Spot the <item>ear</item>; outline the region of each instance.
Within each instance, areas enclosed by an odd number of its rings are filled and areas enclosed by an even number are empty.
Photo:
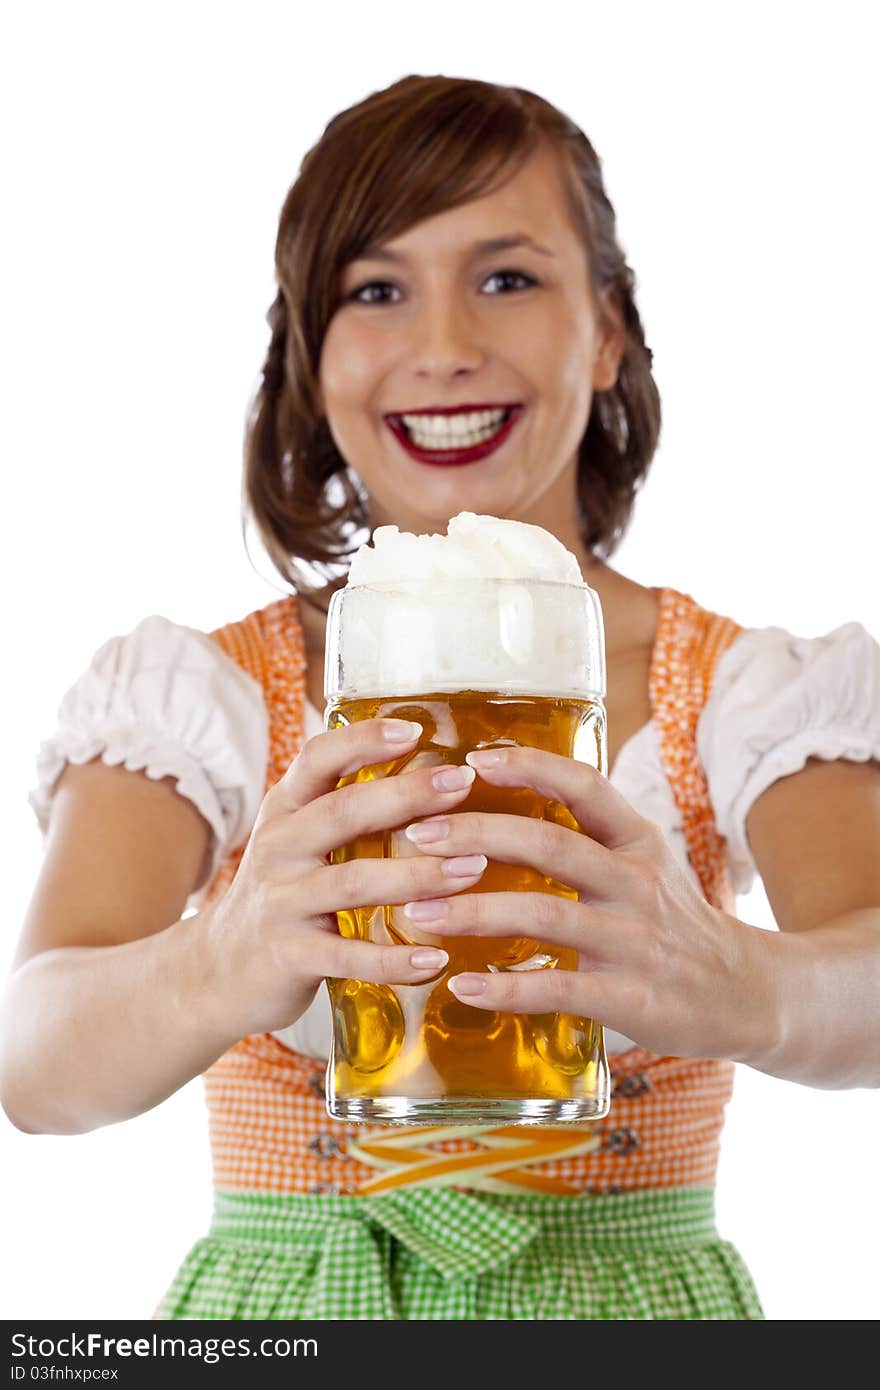
[[[606,286],[601,294],[599,304],[599,342],[593,368],[593,389],[597,391],[610,390],[616,383],[626,341],[626,336],[623,315],[612,286]]]

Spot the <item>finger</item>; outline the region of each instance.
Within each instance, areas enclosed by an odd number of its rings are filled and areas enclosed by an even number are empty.
[[[420,856],[402,859],[354,859],[339,865],[319,865],[298,879],[301,900],[307,904],[310,915],[317,916],[350,910],[354,907],[393,906],[410,900],[460,892],[478,881],[486,867],[485,855],[467,856],[465,862]],[[280,915],[290,911],[290,886],[279,882],[275,887]]]
[[[466,798],[476,777],[472,768],[445,763],[437,752],[429,756],[437,759],[427,766],[395,766],[393,762],[372,779],[339,787],[316,798],[297,812],[295,844],[290,847],[299,859],[310,857],[321,861],[335,849],[352,844],[360,838],[377,832],[395,829],[414,817],[454,808]],[[278,834],[289,835],[289,827],[279,819]],[[451,787],[442,785],[450,779],[458,784]]]
[[[418,821],[408,826],[404,832],[406,839],[430,855],[459,855],[480,851],[493,861],[526,866],[577,891],[583,899],[611,901],[625,898],[631,890],[634,868],[628,860],[579,831],[534,817],[493,812],[458,812],[452,815]]]
[[[399,984],[422,983],[436,975],[448,964],[448,953],[442,949],[425,946],[386,946],[359,940],[331,936],[324,938],[327,942],[325,965],[326,976],[330,978],[349,979],[374,983]]]
[[[530,747],[511,746],[503,748],[473,750],[466,755],[466,762],[493,786],[526,786],[567,807],[585,833],[609,849],[625,848],[643,839],[647,822],[605,776],[590,765],[562,755]]]
[[[508,1011],[526,1014],[563,1013],[593,1019],[624,1032],[621,1023],[625,1017],[629,1027],[632,1022],[624,1008],[626,989],[613,970],[571,971],[558,968],[530,971],[463,972],[451,977],[446,983],[456,998],[476,1008]]]
[[[284,775],[269,792],[264,800],[260,815],[264,819],[299,810],[321,795],[332,791],[340,780],[369,765],[386,763],[412,754],[423,728],[415,721],[391,719],[368,719],[316,735],[306,741]]]
[[[421,899],[405,902],[403,917],[434,935],[496,937],[525,936],[540,942],[577,950],[587,964],[600,960],[626,960],[629,938],[619,919],[593,905],[587,906],[556,895],[519,891],[477,893],[434,899]]]

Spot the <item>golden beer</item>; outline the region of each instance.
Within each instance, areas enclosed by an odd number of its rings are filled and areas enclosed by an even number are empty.
[[[550,1109],[556,1118],[604,1114],[608,1105],[602,1030],[594,1020],[559,1013],[522,1015],[474,1008],[454,997],[445,981],[464,970],[576,969],[576,951],[524,937],[438,937],[405,918],[400,904],[338,912],[341,935],[390,944],[440,944],[451,957],[441,974],[425,984],[393,986],[340,979],[328,982],[334,1017],[333,1093],[348,1097],[344,1114],[352,1118],[358,1099],[371,1101],[370,1114],[384,1113],[373,1104],[385,1097],[395,1113],[400,1096],[415,1102],[421,1119],[439,1119],[469,1103],[485,1117],[509,1118],[529,1101],[536,1121]],[[590,700],[517,697],[468,691],[459,693],[340,701],[327,708],[328,729],[379,716],[418,720],[424,728],[419,744],[404,756],[367,767],[341,781],[340,785],[406,774],[429,765],[463,764],[468,750],[516,744],[540,748],[604,768],[605,721],[602,705]],[[580,829],[567,808],[528,788],[493,787],[478,776],[467,797],[450,812],[481,811],[515,814]],[[461,893],[513,891],[541,892],[576,899],[576,890],[529,867],[490,860],[478,883]],[[331,854],[333,864],[364,858],[395,858],[423,853],[404,837],[405,826],[362,837]]]
[[[339,786],[408,774],[429,766],[464,764],[468,751],[498,746],[531,746],[607,770],[601,627],[597,598],[588,588],[560,583],[481,580],[422,595],[417,586],[362,586],[340,591],[331,602],[325,675],[325,729],[333,729],[361,720],[390,717],[420,721],[423,731],[416,747],[341,779]],[[328,980],[333,1016],[333,1043],[328,1072],[328,1110],[335,1118],[375,1122],[456,1123],[543,1123],[601,1118],[609,1108],[610,1085],[601,1023],[563,1013],[521,1014],[477,1008],[455,998],[446,981],[459,972],[576,969],[577,951],[522,935],[522,925],[508,937],[441,937],[404,917],[401,904],[353,907],[337,913],[340,934],[383,944],[437,944],[450,954],[446,967],[428,982],[404,986],[338,979]],[[484,811],[552,821],[575,832],[581,829],[567,808],[527,787],[494,787],[478,775],[466,797],[449,812]],[[577,899],[577,890],[526,866],[490,860],[477,883],[457,894],[530,891]],[[367,835],[332,851],[331,864],[371,858],[392,859],[427,854],[405,838],[406,823]],[[455,639],[453,606],[466,601],[483,641],[468,645]],[[413,692],[416,675],[430,671],[444,679]],[[465,664],[475,673],[474,683],[448,688]],[[585,669],[577,644],[579,621],[591,665]],[[579,685],[587,689],[547,694],[540,687],[548,681],[557,688]],[[506,678],[504,688],[485,688],[499,669]]]

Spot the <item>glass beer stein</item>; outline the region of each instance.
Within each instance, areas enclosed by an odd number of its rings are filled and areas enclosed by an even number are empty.
[[[499,746],[533,746],[588,763],[607,776],[604,641],[600,599],[587,585],[531,579],[432,579],[356,585],[339,590],[331,599],[327,627],[324,727],[329,730],[371,717],[393,717],[420,721],[424,730],[415,748],[342,779],[339,785],[411,773],[428,765],[463,764],[468,751]],[[551,1123],[602,1118],[610,1106],[610,1082],[600,1022],[563,1013],[525,1014],[477,1009],[457,999],[446,983],[457,972],[575,969],[576,951],[514,934],[507,938],[437,937],[404,917],[401,903],[339,911],[340,934],[381,943],[439,945],[449,953],[448,965],[427,983],[394,986],[347,979],[327,980],[333,1015],[333,1039],[328,1070],[328,1112],[341,1120],[380,1123]],[[569,809],[527,788],[492,787],[478,775],[467,797],[452,810],[498,812],[542,819],[579,831]],[[576,899],[576,890],[531,868],[490,861],[477,884],[460,892],[535,891]],[[366,835],[331,852],[331,863],[419,854],[400,827]]]

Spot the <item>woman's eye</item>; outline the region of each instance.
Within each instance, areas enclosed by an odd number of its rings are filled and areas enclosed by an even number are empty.
[[[400,292],[399,287],[391,282],[381,281],[366,282],[352,290],[346,297],[348,301],[365,305],[379,305],[395,303]],[[483,281],[483,287],[494,283],[496,287],[488,291],[492,294],[515,292],[527,289],[538,283],[534,278],[522,272],[507,269],[494,272]]]
[[[386,292],[395,292],[397,287],[388,282],[372,281],[359,286],[347,296],[350,301],[365,304],[380,304],[390,302],[386,296]]]
[[[507,289],[520,290],[530,287],[538,283],[532,277],[515,270],[501,270],[492,273],[483,284],[487,285],[493,281],[500,282],[506,282]],[[513,281],[519,282],[515,284],[510,284]],[[496,290],[491,293],[497,293],[500,291]]]

